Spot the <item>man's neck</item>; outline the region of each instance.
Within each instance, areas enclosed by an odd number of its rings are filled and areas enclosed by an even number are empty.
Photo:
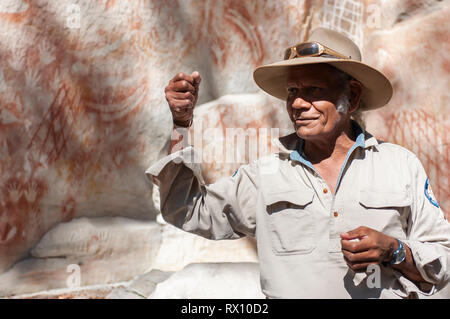
[[[349,150],[355,142],[356,138],[355,134],[353,130],[352,123],[349,121],[345,127],[333,135],[330,135],[320,139],[314,140],[305,140],[304,149],[305,154],[310,162],[313,164],[317,164],[327,160],[329,160],[345,158]]]

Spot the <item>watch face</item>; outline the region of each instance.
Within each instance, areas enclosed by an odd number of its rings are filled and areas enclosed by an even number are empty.
[[[405,259],[406,255],[405,250],[401,250],[398,255],[398,261],[399,263],[403,261]]]
[[[399,263],[403,262],[406,257],[406,250],[403,245],[402,249],[399,250],[396,256],[395,264],[399,264]]]

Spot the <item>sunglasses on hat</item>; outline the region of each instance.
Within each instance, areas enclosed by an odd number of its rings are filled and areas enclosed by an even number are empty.
[[[339,58],[347,59],[351,59],[351,56],[346,56],[336,51],[329,48],[318,42],[307,42],[303,43],[287,48],[284,55],[284,60],[295,59],[293,58],[310,57],[327,55]]]

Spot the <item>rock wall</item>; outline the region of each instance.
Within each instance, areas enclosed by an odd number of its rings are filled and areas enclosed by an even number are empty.
[[[450,66],[449,31],[446,20],[450,10],[450,1],[382,0],[290,0],[286,1],[194,0],[80,0],[60,1],[38,0],[2,0],[0,6],[0,263],[1,295],[25,293],[66,286],[67,264],[80,264],[85,285],[128,280],[155,266],[166,271],[179,270],[191,262],[256,261],[256,252],[251,239],[213,244],[200,238],[190,241],[194,246],[168,253],[189,235],[154,222],[158,212],[153,187],[142,174],[146,168],[166,153],[171,127],[171,117],[165,101],[163,88],[176,72],[198,70],[203,78],[196,117],[206,130],[214,128],[223,133],[226,128],[256,129],[256,135],[266,141],[270,151],[270,135],[264,135],[260,128],[280,127],[280,133],[289,131],[290,126],[283,103],[260,92],[252,80],[252,71],[258,65],[278,60],[287,46],[305,39],[314,26],[327,26],[350,35],[362,48],[363,60],[381,69],[394,84],[395,94],[388,106],[366,114],[367,128],[379,138],[405,146],[415,152],[425,165],[435,194],[448,218],[450,203],[448,91]],[[205,163],[204,172],[209,182],[231,174],[240,163],[215,162]],[[206,156],[214,154],[214,136],[203,134],[202,138]],[[52,281],[42,273],[61,276]]]

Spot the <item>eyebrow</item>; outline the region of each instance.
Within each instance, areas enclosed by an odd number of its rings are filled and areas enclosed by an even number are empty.
[[[289,78],[286,82],[287,87],[288,86],[292,86],[290,85],[295,84],[296,86],[299,84],[304,87],[304,86],[319,85],[326,85],[330,84],[325,81],[316,79],[308,79],[301,81],[289,80]]]

